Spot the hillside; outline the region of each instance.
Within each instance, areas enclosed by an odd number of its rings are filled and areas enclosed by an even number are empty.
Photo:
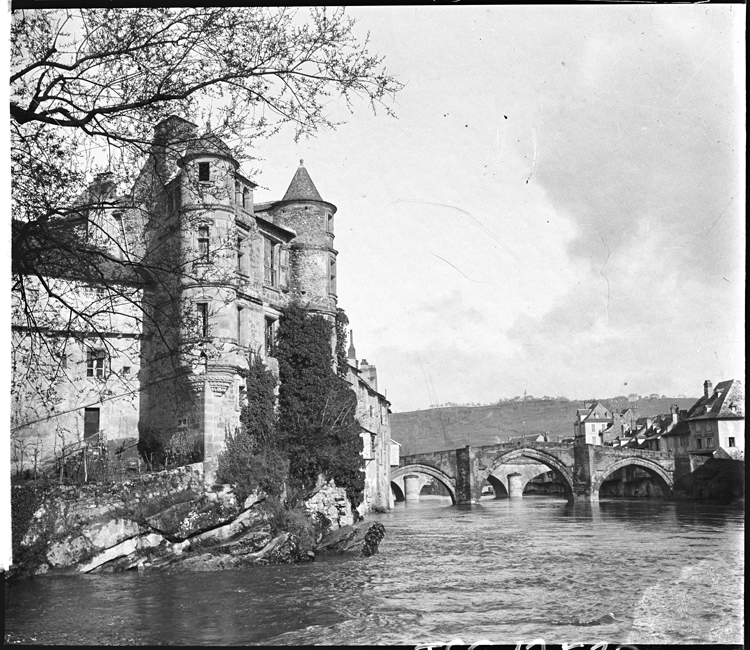
[[[572,436],[576,410],[583,407],[583,401],[534,400],[507,402],[495,405],[472,407],[449,407],[391,414],[391,437],[402,445],[401,455],[457,448],[468,444],[477,445],[495,444],[516,436],[548,433],[549,439],[553,441]],[[682,409],[689,409],[699,398],[671,398],[655,399],[643,398],[630,405],[635,407],[637,417],[642,417],[669,413],[671,405],[676,404]],[[615,398],[599,400],[610,409],[622,410],[629,405],[626,401]]]

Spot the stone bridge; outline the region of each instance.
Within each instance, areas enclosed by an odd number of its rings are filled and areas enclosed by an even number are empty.
[[[392,484],[398,497],[404,497],[408,500],[417,497],[422,487],[430,478],[438,480],[447,490],[455,504],[471,504],[479,501],[483,484],[488,481],[499,495],[504,489],[510,497],[521,496],[527,483],[536,476],[551,471],[562,485],[569,500],[598,500],[600,486],[611,474],[625,467],[643,469],[658,485],[665,496],[671,497],[675,478],[675,464],[673,455],[663,452],[573,443],[530,442],[511,442],[484,446],[467,446],[459,449],[402,456],[399,467],[392,471]]]

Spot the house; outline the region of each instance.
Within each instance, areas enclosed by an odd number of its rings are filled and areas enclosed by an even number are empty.
[[[361,513],[386,510],[391,507],[391,478],[392,454],[390,432],[390,403],[384,395],[377,391],[377,369],[363,358],[360,363],[356,357],[356,351],[354,345],[353,331],[350,331],[350,344],[348,350],[348,380],[357,394],[357,409],[356,418],[360,425],[363,444],[363,457],[365,461],[365,481],[366,487],[363,501],[360,507]]]
[[[544,442],[546,442],[549,440],[545,434],[526,434],[520,436],[512,437],[508,438],[507,442],[512,443]]]
[[[110,174],[98,175],[71,215],[58,219],[51,226],[69,246],[64,250],[47,251],[39,276],[19,272],[12,302],[13,372],[12,455],[17,469],[89,444],[167,448],[178,439],[203,461],[206,481],[212,483],[227,436],[236,430],[246,389],[242,373],[252,355],[259,355],[273,372],[279,372],[273,351],[280,310],[294,302],[334,323],[337,317],[337,251],[333,246],[336,206],[322,198],[301,160],[282,199],[257,204],[254,200],[255,183],[243,174],[229,147],[209,132],[200,134],[196,125],[174,115],[155,125],[152,146],[132,188],[119,195]],[[377,391],[374,372],[363,364],[348,376],[356,393],[365,394],[375,410],[371,419],[367,407],[360,414],[363,428],[383,443],[369,474],[383,473],[368,483],[373,503],[382,501],[377,487],[390,470],[388,403]],[[24,308],[29,305],[44,336],[44,347],[36,349]],[[43,282],[66,301],[64,308],[48,302]]]
[[[686,421],[689,427],[690,437],[689,453],[699,455],[710,455],[744,459],[745,439],[744,408],[744,388],[741,380],[733,380],[722,381],[713,388],[711,380],[704,381],[704,395],[688,410]]]

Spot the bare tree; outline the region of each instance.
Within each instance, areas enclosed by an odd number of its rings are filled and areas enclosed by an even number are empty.
[[[368,52],[368,38],[357,39],[353,21],[343,9],[235,8],[203,8],[63,9],[13,11],[11,29],[11,101],[13,324],[17,337],[13,362],[46,379],[36,390],[48,406],[56,401],[55,387],[66,380],[65,347],[72,333],[80,335],[81,345],[94,354],[117,343],[108,335],[115,320],[119,329],[143,330],[144,324],[158,336],[164,324],[196,317],[163,297],[171,292],[177,275],[200,284],[207,277],[195,260],[146,249],[141,232],[153,222],[154,210],[167,214],[174,206],[169,186],[175,162],[198,136],[192,132],[164,142],[155,152],[153,126],[174,114],[209,125],[210,139],[236,160],[247,161],[249,143],[291,124],[296,139],[337,125],[326,110],[332,97],[340,98],[350,111],[357,96],[392,115],[389,104],[402,85],[385,71],[382,58]],[[236,256],[237,235],[229,232],[211,253]],[[129,389],[127,376],[109,373],[120,382],[108,389],[114,394]],[[14,412],[16,428],[35,416],[19,407]],[[33,380],[18,374],[13,381],[33,390]]]

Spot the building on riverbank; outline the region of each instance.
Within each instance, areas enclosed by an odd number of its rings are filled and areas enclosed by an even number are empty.
[[[39,277],[21,274],[13,304],[14,349],[12,451],[15,468],[38,468],[45,460],[105,441],[121,452],[138,444],[145,453],[156,445],[186,449],[204,461],[207,482],[213,479],[226,436],[235,432],[246,389],[242,375],[252,354],[260,355],[271,370],[279,372],[272,351],[280,311],[292,301],[334,323],[337,312],[337,251],[334,247],[336,206],[321,197],[302,161],[281,200],[254,203],[255,183],[243,174],[228,145],[209,133],[199,134],[195,124],[173,116],[156,125],[148,156],[132,188],[119,195],[110,174],[98,175],[72,213],[50,225],[69,245],[66,250],[46,250]],[[372,475],[389,472],[388,434],[379,432],[384,448],[373,461]],[[356,393],[370,380],[355,373],[349,376]],[[49,299],[49,290],[64,298],[65,310]],[[39,327],[29,328],[28,306]],[[387,400],[377,394],[377,407],[387,409]]]
[[[744,401],[744,388],[741,381],[732,379],[718,383],[714,388],[710,380],[704,381],[704,394],[687,413],[686,421],[690,432],[690,445],[689,452],[693,454],[737,459],[744,460],[745,442]]]
[[[363,512],[388,510],[393,505],[391,491],[391,468],[394,464],[392,447],[397,446],[391,439],[390,414],[390,403],[384,395],[378,392],[377,375],[377,368],[365,360],[357,361],[352,332],[350,330],[350,343],[347,354],[349,367],[348,380],[357,394],[357,410],[356,419],[360,424],[363,443],[363,456],[365,460],[365,476],[366,488],[363,502],[360,507]],[[395,466],[399,466],[397,452]]]

